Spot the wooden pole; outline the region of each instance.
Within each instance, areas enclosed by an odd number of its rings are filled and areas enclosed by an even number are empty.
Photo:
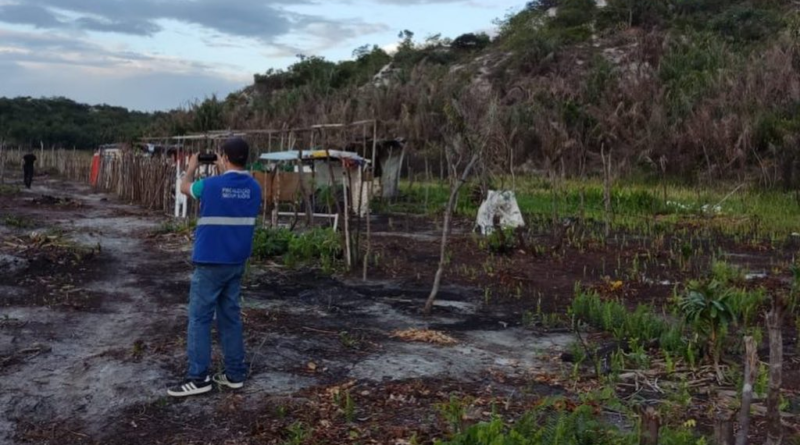
[[[349,188],[347,182],[346,169],[342,161],[343,174],[342,175],[342,181],[344,189],[344,218],[346,257],[346,261],[348,270],[352,270],[352,259],[351,244],[349,224],[349,199],[348,201]]]
[[[612,205],[612,164],[611,150],[606,157],[604,144],[601,147],[601,155],[604,171],[604,197],[605,229],[605,234],[606,240],[610,235],[611,231]]]
[[[651,406],[646,408],[642,414],[642,423],[640,441],[640,445],[658,445],[659,440],[660,420],[658,412]]]
[[[753,398],[753,385],[756,378],[758,367],[757,347],[753,337],[748,335],[745,339],[745,344],[744,381],[743,385],[741,407],[739,415],[739,420],[740,430],[736,440],[736,445],[746,445],[749,431],[750,411]]]
[[[780,409],[781,388],[782,384],[783,349],[782,332],[785,302],[783,297],[775,294],[772,299],[772,309],[766,314],[769,336],[770,355],[769,360],[769,390],[767,400],[767,445],[781,445],[783,437],[783,428]]]
[[[714,420],[714,443],[717,445],[734,445],[734,430],[733,413],[727,409],[720,409],[716,414]]]
[[[367,207],[366,226],[367,230],[366,251],[363,260],[362,280],[367,281],[368,277],[368,264],[371,254],[372,245],[371,244],[371,203],[373,199],[374,192],[375,172],[376,155],[377,145],[377,120],[373,124],[373,138],[371,162],[369,173],[370,182],[369,183]]]

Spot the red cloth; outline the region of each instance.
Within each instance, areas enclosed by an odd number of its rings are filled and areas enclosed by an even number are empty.
[[[92,166],[91,165],[90,184],[96,187],[99,176],[100,170],[100,155],[96,152],[93,157]]]

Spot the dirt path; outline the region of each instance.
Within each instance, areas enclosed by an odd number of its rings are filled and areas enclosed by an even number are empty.
[[[481,308],[482,294],[473,288],[445,288],[435,317],[426,320],[417,314],[426,295],[425,289],[410,289],[393,282],[353,283],[263,265],[251,267],[243,296],[251,376],[245,389],[237,395],[237,412],[225,414],[226,392],[217,392],[202,398],[178,402],[165,398],[165,387],[180,378],[184,370],[185,305],[190,271],[189,244],[178,239],[168,243],[149,237],[165,218],[91,192],[88,187],[52,180],[37,180],[33,190],[0,196],[0,238],[11,243],[0,244],[0,300],[0,443],[152,443],[171,436],[163,443],[197,443],[253,435],[251,425],[233,418],[246,418],[241,412],[260,413],[273,397],[305,398],[309,390],[350,382],[366,385],[386,385],[392,382],[447,382],[458,385],[492,385],[498,375],[509,381],[555,370],[550,358],[566,348],[573,338],[567,334],[537,335],[524,328],[518,314],[492,313]],[[99,250],[80,260],[30,258],[31,251],[12,247],[33,231],[55,230],[66,240]],[[408,342],[392,337],[394,331],[412,328],[434,328],[452,335],[459,343],[450,346]],[[508,395],[518,390],[511,383],[492,389]],[[211,420],[229,425],[223,430],[211,426]]]
[[[12,437],[45,430],[56,422],[83,430],[84,434],[95,435],[102,431],[109,416],[132,404],[160,396],[164,380],[170,377],[165,370],[146,362],[120,361],[111,352],[133,348],[135,340],[156,326],[172,322],[176,315],[155,304],[160,296],[156,286],[141,286],[141,268],[156,270],[171,261],[145,247],[140,235],[160,224],[160,218],[150,216],[134,208],[115,203],[102,196],[92,194],[88,188],[50,180],[15,198],[16,209],[6,209],[11,213],[33,219],[37,226],[60,229],[70,240],[90,246],[100,245],[102,250],[87,267],[91,270],[84,282],[75,283],[75,291],[93,293],[101,297],[86,310],[72,311],[61,308],[16,306],[2,308],[0,317],[14,322],[14,328],[0,330],[0,343],[4,349],[17,352],[31,350],[20,359],[20,363],[0,370],[4,377],[0,382],[0,406],[6,407],[0,416],[0,442],[11,441]],[[65,208],[49,206],[28,206],[27,202],[43,194],[73,199],[76,204]],[[28,294],[44,291],[41,287],[30,288],[6,286],[3,292]]]

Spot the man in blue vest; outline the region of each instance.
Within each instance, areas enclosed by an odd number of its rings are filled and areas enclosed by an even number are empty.
[[[240,311],[240,285],[246,262],[251,254],[255,225],[261,202],[261,188],[245,169],[249,154],[249,145],[242,138],[233,138],[223,144],[216,164],[220,175],[195,181],[195,174],[200,164],[197,153],[190,159],[187,171],[181,182],[181,192],[200,201],[200,216],[197,222],[193,255],[194,271],[191,281],[187,346],[188,362],[188,376],[184,383],[168,389],[168,395],[176,397],[191,396],[212,390],[212,380],[221,386],[237,389],[242,387],[246,376],[243,330]],[[224,354],[224,372],[210,377],[211,355],[211,324],[216,315],[220,343]]]

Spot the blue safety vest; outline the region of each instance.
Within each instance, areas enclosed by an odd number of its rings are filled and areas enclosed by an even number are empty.
[[[228,265],[245,263],[251,254],[255,226],[261,202],[261,187],[249,174],[237,172],[229,172],[222,175],[203,180],[203,190],[200,199],[200,216],[197,223],[193,256],[193,262],[199,264],[223,264]]]

